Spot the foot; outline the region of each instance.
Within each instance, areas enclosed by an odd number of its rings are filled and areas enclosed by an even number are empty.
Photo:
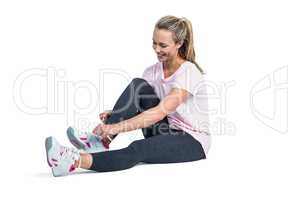
[[[67,130],[67,135],[70,141],[77,149],[81,149],[88,153],[92,153],[106,151],[109,149],[109,146],[101,140],[101,138],[91,133],[80,131],[79,130],[72,127],[69,127]]]
[[[76,163],[78,163],[80,159],[80,155],[78,150],[74,148],[71,148],[60,145],[57,140],[53,137],[48,137],[45,142],[46,152],[48,165],[52,168],[52,172],[55,177],[68,175],[69,174],[73,172],[76,168]]]

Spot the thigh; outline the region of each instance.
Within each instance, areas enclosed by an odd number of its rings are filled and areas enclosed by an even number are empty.
[[[145,139],[135,141],[130,144],[135,150],[138,154],[141,162],[150,163],[168,163],[185,162],[198,160],[206,158],[201,144],[190,135],[183,132],[185,134],[180,134],[172,135],[174,134],[162,135],[158,135]]]

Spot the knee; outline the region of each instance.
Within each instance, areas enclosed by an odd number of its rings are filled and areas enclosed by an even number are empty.
[[[142,84],[146,84],[147,83],[145,79],[141,78],[133,78],[131,82],[132,85],[137,86],[141,85]]]
[[[138,150],[137,151],[138,147],[138,143],[137,140],[134,141],[129,144],[129,146],[133,151],[137,152]]]
[[[141,153],[143,150],[144,145],[145,147],[145,139],[139,139],[141,140],[136,140],[130,143],[128,147],[130,148],[133,154],[137,154],[137,155]]]

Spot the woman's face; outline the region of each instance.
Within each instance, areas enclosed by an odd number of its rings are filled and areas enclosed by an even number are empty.
[[[180,48],[180,44],[176,44],[173,39],[173,33],[170,31],[163,29],[155,29],[153,35],[153,48],[155,52],[157,55],[158,59],[160,62],[164,62],[172,60],[176,58],[178,54],[178,49]]]

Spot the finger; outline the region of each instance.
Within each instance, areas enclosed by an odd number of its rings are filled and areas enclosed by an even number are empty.
[[[108,143],[108,139],[106,138],[102,138],[102,140],[104,143]]]
[[[108,134],[106,138],[107,138],[111,143],[112,139]]]
[[[102,118],[101,120],[104,124],[106,119],[106,118]]]
[[[109,115],[106,113],[102,113],[100,116],[100,120],[104,121],[105,120],[107,119]]]
[[[102,139],[102,143],[106,149],[110,149],[109,148],[110,141],[106,139]]]
[[[105,134],[102,129],[102,124],[99,124],[95,129],[94,134],[102,138],[105,137]]]
[[[97,135],[102,141],[104,137],[103,138],[103,133],[97,133]]]
[[[93,129],[92,133],[93,131],[93,134],[97,134],[98,128],[99,125],[98,125]]]

